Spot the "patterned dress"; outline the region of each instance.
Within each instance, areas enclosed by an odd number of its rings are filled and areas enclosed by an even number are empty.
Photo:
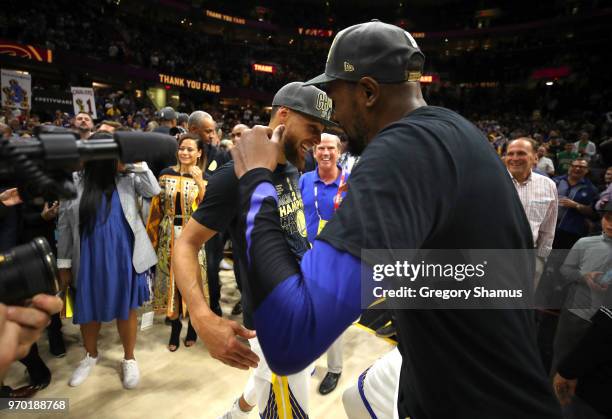
[[[157,253],[158,259],[153,288],[153,309],[159,313],[166,311],[167,316],[174,318],[181,312],[185,316],[187,312],[185,302],[181,299],[171,271],[171,259],[174,242],[178,237],[194,211],[199,204],[198,195],[199,190],[197,185],[190,175],[181,175],[171,167],[160,172],[159,183],[162,192],[152,199],[147,226],[147,232]],[[206,263],[204,245],[198,254],[202,281],[202,287],[207,302],[209,301],[206,270]],[[182,301],[182,307],[178,306]]]

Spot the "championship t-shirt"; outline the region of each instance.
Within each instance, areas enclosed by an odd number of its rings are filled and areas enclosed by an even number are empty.
[[[481,132],[461,116],[447,109],[427,106],[417,109],[384,128],[367,147],[348,182],[348,192],[340,208],[317,238],[362,259],[362,249],[533,249],[531,231],[516,191],[504,166]],[[401,352],[403,357],[398,404],[399,417],[428,418],[559,418],[560,411],[537,350],[533,314],[530,310],[497,310],[400,309],[394,310]],[[533,262],[526,261],[522,266],[508,266],[509,270],[526,279],[532,274]]]
[[[251,293],[247,276],[248,268],[246,262],[246,247],[244,226],[240,225],[238,216],[239,206],[239,183],[234,171],[233,160],[217,170],[210,178],[204,198],[192,217],[205,227],[218,232],[229,231],[233,246],[233,250],[237,256],[239,266],[238,273],[243,289],[242,296],[244,326],[253,330],[254,327],[252,315],[253,305],[250,297]],[[306,225],[302,201],[298,184],[300,174],[292,164],[278,165],[272,176],[273,183],[278,196],[278,203],[281,227],[291,251],[298,262],[310,246],[307,239]]]

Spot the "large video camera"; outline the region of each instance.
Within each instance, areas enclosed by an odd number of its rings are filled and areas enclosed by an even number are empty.
[[[72,199],[77,195],[72,179],[72,172],[79,170],[84,162],[95,160],[117,159],[124,163],[132,163],[142,161],[153,161],[174,156],[177,148],[176,140],[170,136],[158,133],[129,132],[123,131],[115,133],[112,139],[80,140],[75,133],[56,127],[45,126],[30,139],[0,139],[0,184],[17,187],[23,201],[28,202],[41,203],[45,200]],[[58,289],[58,272],[55,258],[47,241],[43,238],[36,238],[31,242],[14,248],[5,253],[0,253],[0,303],[11,304],[22,304],[37,293],[54,294]]]

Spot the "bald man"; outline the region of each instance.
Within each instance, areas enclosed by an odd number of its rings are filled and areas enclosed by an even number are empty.
[[[245,129],[248,129],[248,126],[244,124],[239,123],[233,127],[231,132],[230,135],[232,141],[235,146],[239,141],[241,137],[242,133]]]
[[[190,114],[188,121],[188,131],[197,135],[202,139],[204,146],[203,155],[206,160],[206,167],[205,178],[207,180],[216,173],[217,169],[221,167],[231,160],[230,154],[214,145],[218,137],[216,131],[216,123],[210,114],[201,110],[197,110]],[[219,302],[220,298],[220,292],[219,271],[221,262],[223,259],[223,251],[225,240],[223,234],[217,234],[207,241],[205,247],[207,262],[207,272],[210,301],[210,308],[216,314],[221,316],[222,314]]]
[[[505,159],[505,163],[526,213],[532,232],[534,245],[537,250],[536,269],[534,283],[536,289],[544,266],[544,261],[551,252],[554,238],[558,207],[557,189],[555,183],[547,177],[536,173],[532,170],[537,160],[535,141],[529,138],[520,138],[509,142]]]

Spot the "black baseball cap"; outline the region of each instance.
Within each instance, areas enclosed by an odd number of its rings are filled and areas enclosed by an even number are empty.
[[[278,90],[273,99],[272,106],[283,106],[308,116],[317,120],[327,126],[337,126],[337,124],[331,120],[332,107],[332,101],[325,92],[314,86],[307,86],[302,82],[291,82]]]
[[[324,73],[306,82],[306,85],[324,84],[336,79],[351,81],[357,81],[366,76],[372,77],[380,83],[399,83],[408,81],[415,82],[419,81],[422,74],[424,57],[412,35],[399,27],[376,20],[371,21],[348,27],[337,33],[330,48]]]
[[[177,114],[175,110],[171,107],[165,107],[160,110],[158,114],[160,119],[165,120],[172,120],[177,119]]]

